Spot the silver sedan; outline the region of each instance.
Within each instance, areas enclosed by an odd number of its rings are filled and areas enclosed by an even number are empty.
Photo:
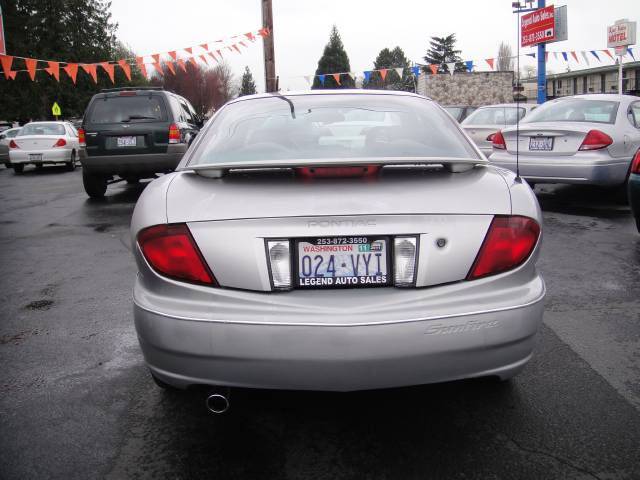
[[[567,97],[547,102],[524,119],[519,128],[519,137],[516,127],[507,128],[494,137],[491,163],[516,171],[516,150],[518,150],[520,174],[531,183],[549,183],[590,184],[608,186],[624,186],[629,174],[631,160],[640,147],[640,98],[628,95],[595,94]]]
[[[544,283],[535,266],[541,239],[541,212],[532,190],[509,172],[492,167],[449,115],[427,98],[404,92],[330,91],[244,96],[219,109],[191,146],[175,173],[154,180],[141,195],[132,217],[131,232],[138,272],[133,294],[135,324],[145,360],[158,385],[184,388],[195,385],[344,391],[402,386],[484,376],[508,379],[520,371],[531,358],[543,313]]]

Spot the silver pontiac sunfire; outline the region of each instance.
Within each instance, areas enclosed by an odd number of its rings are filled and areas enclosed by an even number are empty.
[[[491,166],[469,138],[442,108],[428,98],[404,92],[345,90],[257,95],[238,98],[220,109],[194,141],[175,173],[158,178],[145,189],[136,206],[131,227],[138,273],[133,294],[136,330],[146,362],[158,384],[181,388],[197,385],[236,387],[346,391],[413,385],[482,376],[513,377],[530,360],[543,312],[544,282],[535,267],[541,240],[541,212],[531,189],[510,171]]]

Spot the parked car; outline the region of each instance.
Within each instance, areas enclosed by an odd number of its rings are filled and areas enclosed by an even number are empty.
[[[32,164],[40,168],[47,164],[65,164],[70,171],[75,169],[79,146],[78,133],[70,123],[62,121],[48,121],[46,122],[30,122],[23,126],[15,137],[9,141],[9,163],[16,174],[22,173],[26,165]]]
[[[116,175],[130,183],[136,183],[139,179],[152,178],[159,173],[167,173],[173,171],[202,125],[202,121],[188,101],[182,97],[159,87],[128,87],[103,90],[92,98],[85,113],[80,134],[80,159],[83,169],[83,182],[86,193],[91,197],[103,197],[109,183]]]
[[[636,153],[632,162],[628,184],[628,197],[632,212],[633,213],[638,231],[640,234],[640,148]]]
[[[10,168],[9,157],[9,143],[17,134],[20,131],[21,127],[4,130],[0,133],[0,162],[4,163],[6,168]]]
[[[0,132],[2,132],[11,128],[13,128],[13,124],[9,122],[4,121],[0,121]]]
[[[521,175],[531,183],[589,184],[620,187],[621,192],[625,191],[632,158],[640,146],[640,99],[636,96],[604,94],[588,94],[549,101],[530,114],[519,127],[519,168]],[[491,157],[491,163],[516,171],[516,128],[507,128],[495,136],[493,142],[494,153]]]
[[[360,90],[322,91],[244,96],[227,103],[204,128],[173,173],[154,180],[143,192],[133,212],[131,232],[138,272],[133,294],[135,325],[146,362],[159,386],[184,388],[195,385],[348,391],[430,383],[480,376],[513,377],[530,360],[543,312],[544,282],[534,266],[540,245],[541,213],[535,196],[525,182],[514,182],[515,175],[492,167],[455,121],[431,100],[408,92]],[[357,132],[351,119],[356,110],[362,125]],[[338,128],[341,121],[350,122],[349,128]]]
[[[522,120],[526,115],[537,107],[538,105],[522,103],[519,104],[514,103],[510,104],[502,104],[480,107],[465,119],[461,124],[466,132],[488,158],[493,152],[491,139],[493,134],[500,130],[517,123],[518,119]]]
[[[442,107],[457,120],[460,123],[478,108],[477,106],[463,105],[453,105],[449,106],[444,106]]]

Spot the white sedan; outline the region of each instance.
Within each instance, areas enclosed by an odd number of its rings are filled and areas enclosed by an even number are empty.
[[[32,122],[25,125],[14,139],[9,142],[9,163],[16,173],[22,173],[25,165],[32,164],[39,168],[46,164],[57,164],[64,163],[70,171],[75,169],[79,146],[78,133],[71,123],[61,121],[51,122]]]

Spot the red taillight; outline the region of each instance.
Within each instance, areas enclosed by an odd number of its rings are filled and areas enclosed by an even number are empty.
[[[9,147],[15,149],[19,148],[19,146],[17,144],[14,140],[11,140],[9,144]]]
[[[638,150],[635,155],[632,161],[631,168],[631,173],[638,174],[640,174],[640,150]]]
[[[591,150],[595,150],[605,148],[612,144],[613,142],[612,138],[608,135],[598,130],[590,130],[587,134],[579,148],[580,151]]]
[[[487,139],[492,141],[492,147],[498,149],[506,149],[506,145],[505,140],[501,131],[499,131],[489,136]]]
[[[85,132],[83,128],[79,128],[78,131],[78,135],[79,145],[82,146],[86,146]]]
[[[486,139],[486,141],[493,142],[494,136],[495,138],[495,133],[491,133],[493,134],[488,135]]]
[[[540,232],[540,227],[536,221],[530,218],[521,216],[496,216],[493,220],[477,257],[466,279],[471,280],[503,272],[514,268],[520,265],[529,257],[537,242]]]
[[[170,225],[157,225],[142,230],[138,235],[138,243],[146,259],[155,270],[162,274],[175,279],[210,285],[214,284],[214,279],[207,266],[186,224],[172,224]]]
[[[61,138],[57,140],[57,142],[52,146],[55,147],[62,147],[66,145],[67,143],[65,139]]]
[[[181,139],[180,131],[177,126],[178,125],[172,124],[171,124],[169,128],[169,143],[171,144],[175,144],[180,143],[180,137]]]
[[[348,177],[371,177],[376,175],[382,166],[374,165],[369,165],[367,166],[339,167],[300,167],[295,169],[297,174],[305,178],[325,178]]]

